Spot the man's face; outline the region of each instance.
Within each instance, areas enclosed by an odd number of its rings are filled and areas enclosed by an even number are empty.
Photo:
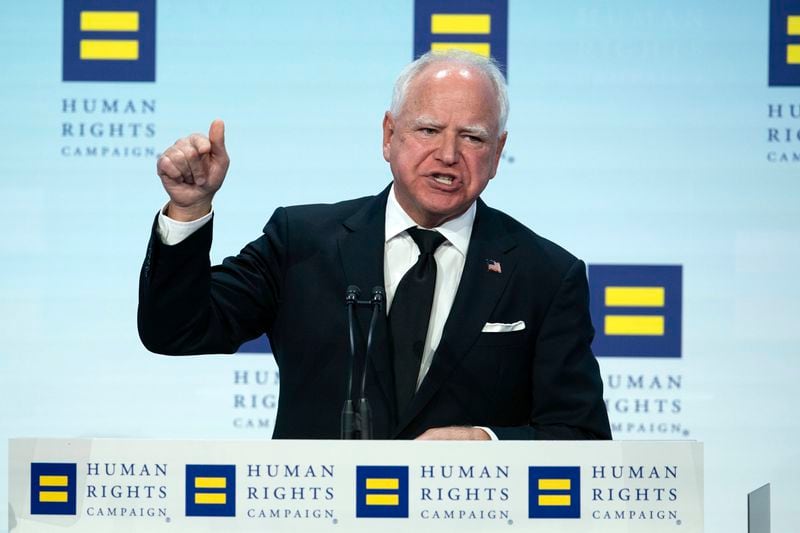
[[[497,99],[493,85],[482,73],[467,66],[444,63],[435,63],[428,66],[414,78],[408,88],[403,106],[396,118],[387,111],[383,124],[383,156],[390,164],[394,180],[395,192],[399,203],[415,222],[424,227],[435,227],[465,212],[485,188],[489,180],[494,177],[506,137],[505,133],[499,137]]]

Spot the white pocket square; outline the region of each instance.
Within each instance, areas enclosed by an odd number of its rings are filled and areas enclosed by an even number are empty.
[[[481,332],[488,333],[504,333],[511,332],[520,331],[525,329],[525,322],[521,320],[513,323],[486,323],[483,328]]]

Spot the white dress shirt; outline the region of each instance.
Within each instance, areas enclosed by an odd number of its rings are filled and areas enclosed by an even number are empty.
[[[162,243],[170,246],[175,245],[181,242],[207,223],[211,218],[213,213],[213,209],[206,215],[196,220],[187,222],[177,221],[166,216],[166,212],[168,203],[160,210],[158,218],[157,231]]]
[[[449,315],[463,271],[476,211],[474,202],[463,214],[435,228],[422,228],[436,230],[447,239],[436,249],[434,256],[437,266],[437,274],[428,330],[424,346],[417,383],[418,389],[430,367],[434,353],[441,339],[445,323]],[[384,277],[387,300],[387,311],[390,310],[394,295],[399,283],[406,272],[417,262],[420,252],[418,247],[406,230],[413,227],[420,227],[398,204],[393,185],[388,196],[385,218]]]

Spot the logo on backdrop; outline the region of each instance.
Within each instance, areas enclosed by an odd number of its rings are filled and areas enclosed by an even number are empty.
[[[592,319],[596,334],[592,348],[596,356],[661,359],[665,364],[647,364],[644,371],[638,367],[641,363],[626,363],[627,371],[614,370],[603,376],[606,403],[614,436],[642,438],[647,435],[662,437],[687,437],[690,431],[681,424],[683,375],[675,370],[675,363],[666,363],[682,357],[682,265],[595,265],[588,266]],[[618,365],[609,364],[607,368],[614,368]]]
[[[777,87],[800,86],[800,0],[770,0],[769,53],[769,86]],[[769,122],[767,130],[767,142],[769,146],[766,156],[768,163],[800,163],[800,152],[795,147],[800,140],[800,128],[797,123],[800,118],[800,106],[795,100],[783,101],[773,101],[768,103],[766,116]]]
[[[31,463],[31,515],[76,515],[77,473],[77,465],[73,463]]]
[[[63,81],[120,81],[155,82],[155,0],[64,0],[63,23]]]
[[[63,0],[62,80],[66,82],[155,82],[155,0]],[[62,119],[60,126],[60,156],[72,158],[154,158],[158,155],[155,148],[142,140],[155,137],[156,99],[144,94],[123,97],[113,94],[98,95],[94,91],[89,96],[74,93],[85,85],[69,84],[70,93],[62,96],[59,103]]]
[[[769,86],[800,86],[800,0],[770,0],[769,55]]]
[[[531,466],[528,473],[529,481],[529,518],[580,518],[580,467],[576,466],[565,467],[545,466]]]
[[[508,0],[416,0],[414,15],[414,58],[418,57],[430,50],[439,51],[453,48],[467,50],[485,56],[492,56],[500,65],[503,72],[507,77],[508,19]]]
[[[659,357],[681,357],[682,289],[682,267],[673,265],[664,266],[646,265],[588,265],[592,321],[597,333],[592,347],[596,356]]]
[[[408,518],[408,480],[409,472],[407,466],[356,466],[356,518]]]
[[[236,515],[235,508],[236,469],[234,465],[186,465],[186,516],[205,516],[232,517]]]

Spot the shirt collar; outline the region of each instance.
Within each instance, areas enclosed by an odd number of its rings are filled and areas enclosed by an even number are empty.
[[[434,228],[425,229],[434,229],[441,233],[465,258],[466,256],[476,212],[476,204],[474,201],[464,213]],[[385,242],[388,242],[402,233],[409,228],[419,225],[405,212],[397,200],[393,183],[387,201],[385,219]]]

